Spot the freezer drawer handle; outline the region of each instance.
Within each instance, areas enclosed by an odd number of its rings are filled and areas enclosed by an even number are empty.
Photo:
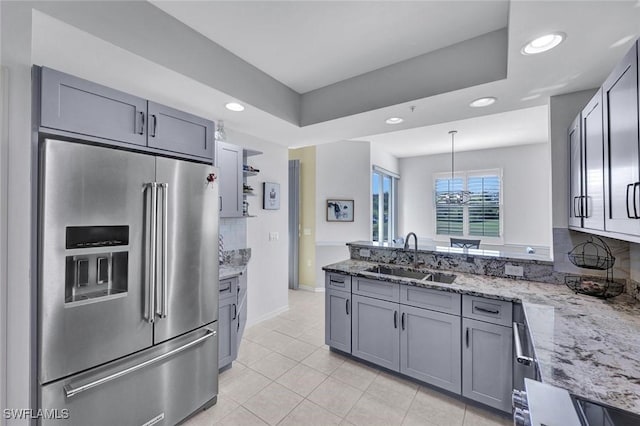
[[[206,334],[184,345],[158,356],[131,367],[125,369],[107,376],[78,387],[68,384],[64,385],[64,391],[67,398],[73,397],[85,391],[101,385],[139,370],[148,366],[166,359],[192,347],[217,334],[215,330],[206,329]]]
[[[529,357],[523,355],[519,331],[519,325],[517,322],[513,322],[513,332],[516,354],[516,359],[518,363],[528,366],[534,361],[533,358]]]

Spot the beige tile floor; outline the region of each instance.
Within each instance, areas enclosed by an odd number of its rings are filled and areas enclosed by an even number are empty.
[[[324,343],[324,294],[289,290],[290,311],[247,329],[240,347],[239,355],[232,367],[221,374],[218,401],[215,406],[196,415],[184,424],[188,426],[233,425],[356,425],[492,426],[513,424],[509,419],[470,405],[415,383],[367,366],[330,351]]]

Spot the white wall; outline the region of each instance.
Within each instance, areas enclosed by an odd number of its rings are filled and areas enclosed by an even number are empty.
[[[550,232],[551,224],[549,143],[536,144],[484,150],[461,152],[455,154],[456,170],[461,171],[479,170],[501,168],[503,172],[503,214],[504,244],[544,246],[550,247],[551,243]],[[416,232],[420,238],[435,238],[435,226],[433,196],[433,173],[450,172],[450,154],[434,155],[400,159],[399,204],[399,234],[403,235],[411,231]]]
[[[375,143],[371,143],[371,166],[375,165],[383,168],[394,173],[399,174],[400,170],[399,159],[390,153],[380,144]]]
[[[333,143],[316,146],[316,288],[324,288],[324,274],[322,270],[322,266],[348,258],[348,251],[344,243],[351,241],[370,239],[371,225],[370,217],[371,207],[371,192],[370,188],[371,176],[371,156],[370,143],[361,141],[342,141]],[[326,202],[329,198],[354,200],[354,222],[326,222]]]
[[[253,324],[288,309],[288,152],[287,148],[226,128],[228,142],[247,148],[262,151],[262,155],[251,157],[250,164],[260,170],[258,176],[249,178],[248,182],[257,194],[250,202],[249,212],[257,217],[242,219],[247,221],[247,247],[252,248],[252,257],[248,267],[248,311],[247,325]],[[274,182],[280,184],[280,210],[262,210],[262,182]],[[277,232],[279,236],[278,240],[269,241],[269,232]]]

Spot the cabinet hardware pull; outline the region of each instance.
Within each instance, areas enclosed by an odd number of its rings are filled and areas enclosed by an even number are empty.
[[[141,135],[145,134],[144,133],[145,120],[145,116],[144,112],[141,111],[139,112],[140,116],[140,123],[141,121],[140,129],[138,134]]]
[[[468,349],[469,345],[469,329],[467,326],[466,330],[466,334],[465,332],[466,337],[465,338],[466,342],[466,346]]]
[[[152,130],[153,128],[153,133],[149,136],[154,137],[156,137],[157,127],[157,118],[155,114],[153,115],[151,115],[151,116],[153,120],[153,125]]]
[[[500,311],[498,310],[493,310],[477,306],[474,306],[474,310],[487,313],[496,315],[500,313]]]
[[[513,331],[514,341],[516,353],[516,358],[517,362],[526,366],[530,366],[533,361],[533,358],[524,356],[523,354],[520,337],[519,332],[519,325],[517,322],[513,322]]]
[[[401,318],[401,324],[402,330],[405,330],[405,314],[403,311]]]
[[[396,311],[394,311],[394,328],[398,329],[397,328],[398,312]]]
[[[639,185],[640,187],[640,182],[637,182],[633,184],[633,215],[636,217],[633,219],[640,219],[640,216],[638,216],[638,209],[636,206],[636,199],[639,197],[636,197],[637,192],[636,189]]]
[[[626,188],[626,205],[627,217],[630,219],[632,219],[637,218],[632,216],[630,211],[629,204],[629,196],[630,188],[635,185],[632,183],[630,184],[628,184]],[[634,198],[634,208],[635,206],[635,196]]]
[[[235,303],[233,305],[234,311],[234,315],[232,319],[233,320],[235,320],[237,317],[237,307]]]
[[[346,314],[349,315],[349,299],[346,299]]]

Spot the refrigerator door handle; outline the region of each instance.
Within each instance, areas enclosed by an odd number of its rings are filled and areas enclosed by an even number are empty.
[[[147,292],[148,306],[147,319],[148,323],[153,323],[155,319],[155,290],[157,274],[156,275],[157,239],[157,234],[156,230],[157,224],[157,182],[145,183],[145,187],[151,189],[151,200],[149,208],[150,214],[150,244],[149,246],[150,252],[148,256],[146,256],[147,264]]]
[[[130,367],[98,379],[77,387],[72,385],[71,383],[64,385],[64,390],[66,398],[71,398],[83,392],[114,380],[166,359],[192,347],[217,334],[216,330],[207,329],[204,335],[192,341],[170,351]]]
[[[162,219],[163,223],[162,240],[162,255],[161,259],[162,263],[162,304],[160,314],[160,318],[166,318],[168,314],[168,301],[167,260],[168,238],[168,198],[169,194],[168,189],[168,183],[161,183],[157,185],[162,189],[163,197],[163,214]]]

